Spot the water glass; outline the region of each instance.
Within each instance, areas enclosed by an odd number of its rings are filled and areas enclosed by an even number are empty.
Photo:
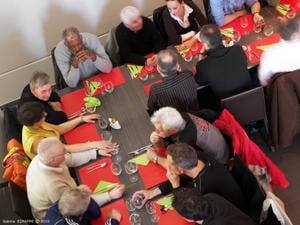
[[[139,76],[140,80],[145,81],[147,80],[149,76],[147,75],[149,74],[143,74]]]
[[[145,205],[146,211],[150,216],[151,218],[151,222],[156,223],[157,223],[157,222],[159,219],[157,215],[156,216],[156,211],[153,205],[154,203],[151,201],[147,201]]]
[[[135,211],[136,208],[135,207],[132,201],[132,198],[130,198],[126,200],[126,205],[129,212],[131,212]]]
[[[85,94],[87,97],[91,97],[92,95],[92,93],[89,87],[88,86],[87,84],[84,88]]]
[[[255,25],[254,23],[254,32],[256,33],[260,33],[262,30],[262,25],[260,23],[256,23]]]
[[[112,93],[114,90],[114,85],[111,81],[107,81],[109,82],[104,83],[104,88],[107,93]]]
[[[268,24],[264,27],[263,31],[264,35],[268,37],[269,36],[273,34],[274,33],[273,26],[269,24]]]
[[[142,224],[142,220],[140,215],[137,213],[132,213],[129,218],[131,225],[140,225]]]
[[[129,177],[130,182],[134,183],[135,182],[138,180],[138,176],[135,174],[137,171],[137,165],[135,163],[128,161],[127,161],[124,166],[125,168],[126,173],[130,176]]]
[[[239,42],[241,38],[241,34],[238,30],[234,30],[233,35],[233,40],[235,43]]]
[[[296,16],[296,12],[294,8],[290,8],[286,15],[288,19],[292,19]]]
[[[187,62],[191,62],[193,58],[193,56],[189,56],[191,57],[184,57],[183,59]]]
[[[97,87],[96,85],[97,89],[100,89],[103,85],[103,81],[99,78],[94,78],[94,82],[97,82]]]
[[[117,176],[121,174],[122,172],[122,166],[118,163],[112,163],[110,167],[112,173]]]
[[[118,148],[115,149],[109,153],[112,155],[112,160],[117,162],[121,162],[122,160],[122,158],[120,154],[119,153],[120,149]]]
[[[243,28],[249,27],[247,26],[249,25],[248,18],[244,16],[245,17],[241,17],[240,20],[240,26]]]
[[[135,197],[131,199],[131,200],[134,205],[136,209],[141,209],[143,207],[143,203],[144,197],[143,195],[136,195]]]
[[[87,107],[86,108],[87,112],[92,113],[94,113],[96,110],[96,106],[89,106]]]
[[[107,130],[103,131],[100,133],[101,138],[104,140],[108,141],[112,141],[112,135],[110,131],[105,131]]]
[[[198,47],[198,46],[197,42],[193,44],[191,48],[192,53],[193,52],[197,52],[199,48]]]
[[[108,121],[102,117],[98,120],[98,124],[101,129],[107,129],[108,125]]]

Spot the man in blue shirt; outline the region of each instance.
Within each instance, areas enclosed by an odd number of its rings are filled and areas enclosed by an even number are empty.
[[[224,25],[232,21],[237,18],[247,14],[247,12],[245,9],[245,5],[246,5],[251,8],[251,12],[253,15],[253,20],[255,24],[260,23],[261,23],[265,20],[263,18],[260,14],[260,8],[261,10],[260,4],[258,0],[209,0],[212,15],[217,25],[220,26]]]

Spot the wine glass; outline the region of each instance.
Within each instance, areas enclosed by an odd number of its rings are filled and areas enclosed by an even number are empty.
[[[102,117],[98,120],[98,124],[100,128],[105,130],[106,128],[107,130],[108,125],[108,121]]]
[[[234,30],[233,35],[233,40],[235,43],[239,42],[241,38],[241,34],[238,30]]]
[[[140,209],[144,206],[143,205],[144,196],[140,194],[138,195],[137,195],[130,200],[133,202],[133,203],[136,209]]]
[[[114,90],[114,85],[111,81],[107,81],[109,82],[104,83],[104,88],[107,93],[112,93]]]
[[[138,176],[136,175],[137,169],[138,169],[136,164],[132,162],[128,161],[125,163],[125,167],[124,165],[126,173],[130,176],[129,177],[130,182],[134,183],[135,182],[138,180]]]
[[[294,8],[290,8],[287,13],[286,15],[288,19],[292,19],[296,16],[296,12]]]
[[[142,220],[140,215],[139,214],[135,212],[136,213],[132,213],[129,218],[130,220],[131,225],[140,225],[142,224]]]
[[[110,167],[112,173],[117,176],[121,174],[122,172],[122,166],[118,163],[112,163]]]
[[[149,75],[147,74],[142,74],[139,76],[140,80],[145,81],[148,79]]]
[[[156,223],[157,223],[158,219],[159,221],[158,215],[156,215],[156,211],[153,204],[154,204],[153,201],[149,201],[145,203],[146,212],[150,215],[151,219],[151,222]]]
[[[109,153],[113,156],[112,157],[113,161],[120,162],[122,161],[122,158],[120,154],[119,153],[120,149],[119,148],[115,148],[114,150]]]
[[[96,110],[96,106],[87,106],[86,108],[87,112],[92,113],[94,113]]]
[[[94,78],[94,80],[97,84],[96,85],[97,89],[100,89],[103,85],[103,81],[99,78]]]
[[[130,199],[129,197],[126,201],[126,205],[129,212],[131,212],[135,211],[136,208],[135,207],[132,201],[132,196]]]
[[[85,94],[87,97],[91,97],[92,95],[92,93],[89,87],[88,86],[87,84],[84,88]]]
[[[268,24],[264,27],[263,31],[264,35],[268,37],[269,36],[273,34],[274,33],[273,26],[269,24]]]

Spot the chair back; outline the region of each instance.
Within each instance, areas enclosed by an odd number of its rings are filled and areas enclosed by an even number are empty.
[[[219,113],[220,111],[220,100],[219,100],[211,89],[209,85],[203,85],[197,89],[197,96],[198,104],[200,109],[210,109]]]
[[[165,9],[166,10],[167,10],[167,6],[165,5],[155,9],[153,12],[153,22],[156,28],[159,32],[163,39],[165,43],[166,45],[167,43],[168,37],[166,32],[165,29],[162,15]]]
[[[9,187],[11,200],[12,206],[13,211],[22,219],[26,220],[28,224],[36,224],[32,214],[30,205],[28,200],[26,191],[21,188],[16,184],[13,181],[9,181]]]
[[[54,51],[55,53],[55,46],[51,51],[51,55],[53,67],[54,71],[56,87],[58,90],[62,89],[66,87],[68,87],[68,86],[65,81],[63,76],[56,62]]]
[[[109,34],[107,38],[105,46],[104,45],[105,50],[109,57],[114,67],[122,65],[121,58],[119,54],[119,48],[118,43],[116,37],[116,27],[112,27],[109,32]]]
[[[211,23],[215,24],[215,21],[213,16],[211,12],[210,0],[203,0],[203,3],[207,19],[209,23]]]
[[[223,99],[221,99],[221,107],[223,108],[227,108],[239,123],[245,125],[250,124],[256,121],[266,119],[266,110],[265,97],[263,87],[258,87]]]

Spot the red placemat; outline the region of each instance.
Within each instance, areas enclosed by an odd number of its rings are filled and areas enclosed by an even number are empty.
[[[199,54],[202,48],[202,42],[196,41],[191,47],[187,53],[185,54],[184,58],[188,58],[195,55]]]
[[[96,141],[101,140],[101,137],[100,137],[96,128],[94,124],[90,123],[86,123],[73,129],[65,134],[64,135],[65,140],[67,144],[72,144],[81,143],[89,141]]]
[[[113,202],[109,204],[102,207],[101,208],[102,215],[97,219],[92,221],[92,224],[95,225],[104,225],[105,223],[105,221],[108,215],[112,209],[117,209],[121,214],[122,215],[120,223],[122,225],[130,225],[129,219],[129,215],[127,210],[125,201],[123,199],[119,199],[119,200]]]
[[[300,12],[300,1],[298,0],[281,0],[277,3],[280,4],[289,4],[291,9],[292,7],[295,11],[296,12]],[[281,12],[277,10],[280,14],[282,14]]]
[[[103,84],[109,81],[111,81],[114,85],[115,87],[121,85],[126,82],[126,80],[124,76],[119,67],[114,67],[111,72],[107,73],[101,73],[87,79],[83,81],[83,85],[86,86],[86,81],[94,81],[98,79],[101,79],[103,83]],[[103,85],[102,88],[97,89],[93,96],[95,96],[99,94],[104,91]]]
[[[83,88],[78,90],[74,91],[65,95],[61,97],[62,109],[68,116],[75,112],[80,112],[81,108],[84,107],[84,103],[83,98],[87,97],[86,96]]]
[[[249,46],[250,46],[252,50],[255,54],[254,54],[250,52],[246,50],[245,52],[249,61],[253,64],[259,63],[261,56],[263,52],[262,50],[256,48],[257,46],[261,46],[274,44],[279,42],[280,40],[280,35],[278,34],[274,34],[270,36],[253,42],[248,45]],[[251,53],[252,57],[250,59],[250,53]],[[258,56],[260,57],[257,57]]]
[[[249,33],[253,31],[254,29],[253,15],[252,14],[248,14],[246,15],[238,18],[227,24],[220,27],[221,30],[227,28],[233,28],[234,30],[238,30],[241,34],[242,36]],[[248,26],[244,28],[241,27],[240,22],[241,18],[244,18],[242,17],[246,17],[248,21]]]
[[[85,166],[77,170],[82,184],[85,184],[89,186],[93,192],[100,181],[105,181],[113,183],[120,183],[119,177],[111,173],[110,167],[112,163],[111,159],[109,158],[104,158],[104,159],[96,161]],[[107,163],[106,167],[96,169],[91,172],[88,173],[89,168],[93,167],[93,166],[101,164],[103,162],[107,162]]]
[[[138,169],[141,177],[143,181],[145,188],[147,189],[157,185],[167,180],[166,174],[166,170],[162,167],[159,165],[152,162],[149,162],[148,166],[138,165]]]
[[[193,225],[196,223],[186,221],[176,210],[172,210],[170,209],[166,212],[162,212],[161,209],[161,205],[159,205],[156,203],[153,204],[156,212],[156,216],[158,217],[158,225],[172,225],[176,224],[185,225]],[[158,199],[153,200],[156,202]]]
[[[145,91],[147,95],[149,95],[151,86],[155,84],[161,83],[163,81],[160,79],[156,81],[144,86],[144,91]]]

